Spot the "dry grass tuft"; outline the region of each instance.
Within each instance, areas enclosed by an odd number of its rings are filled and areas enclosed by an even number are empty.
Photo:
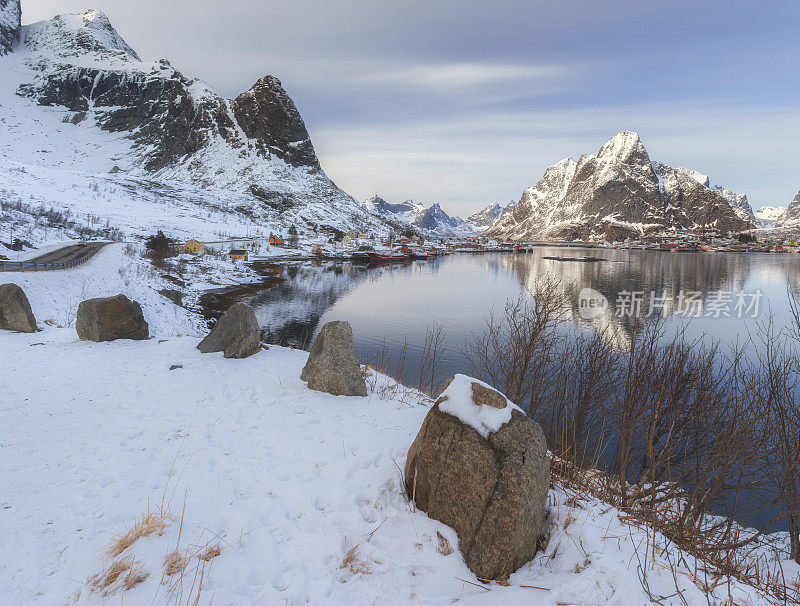
[[[177,574],[183,574],[189,562],[189,558],[176,550],[166,556],[164,564],[165,572],[165,576],[173,576]]]
[[[126,591],[133,589],[137,585],[145,581],[149,576],[149,574],[141,570],[137,570],[131,569],[125,577],[123,581],[123,584]]]
[[[171,516],[163,511],[147,514],[139,520],[123,534],[114,538],[106,553],[107,558],[116,558],[129,548],[137,541],[141,538],[154,534],[162,536],[172,520]]]
[[[441,554],[445,556],[451,555],[454,551],[448,539],[441,534],[441,533],[437,531],[438,544],[437,551]]]
[[[113,562],[107,570],[91,579],[93,589],[97,591],[102,591],[107,595],[113,592],[113,586],[123,574],[131,570],[134,564],[133,558],[121,558]]]
[[[199,559],[204,562],[207,562],[217,557],[221,554],[221,549],[219,544],[207,547],[206,551],[199,555],[198,556]]]
[[[347,570],[353,574],[372,574],[372,571],[367,561],[358,555],[358,550],[361,544],[362,543],[357,543],[346,553],[340,568]]]

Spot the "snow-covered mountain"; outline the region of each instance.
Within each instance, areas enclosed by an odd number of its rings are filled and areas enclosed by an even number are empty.
[[[776,227],[800,227],[800,193],[799,191],[783,214],[776,220]]]
[[[714,186],[713,190],[726,200],[739,218],[749,223],[756,224],[756,217],[746,194],[736,193],[725,187],[721,186]],[[709,188],[708,178],[704,185]]]
[[[0,104],[4,109],[0,124],[0,187],[7,196],[33,206],[54,206],[79,214],[93,214],[131,233],[142,232],[153,214],[166,231],[186,232],[186,215],[202,220],[199,236],[278,229],[295,223],[301,232],[359,229],[380,233],[389,230],[381,219],[365,210],[357,201],[336,187],[321,168],[307,130],[297,108],[276,77],[266,76],[234,100],[225,99],[200,79],[186,77],[167,61],[143,62],[100,11],[61,15],[50,20],[19,27],[19,2],[0,0],[0,54],[10,51],[0,58]]]
[[[467,217],[466,222],[472,225],[478,230],[482,231],[487,229],[493,225],[502,214],[505,208],[498,203],[496,203],[486,207],[486,208]]]
[[[763,227],[774,227],[779,219],[782,217],[787,210],[787,207],[783,206],[764,206],[753,213],[759,225]]]
[[[478,231],[473,225],[459,217],[451,217],[442,209],[439,203],[435,203],[427,207],[423,204],[410,200],[400,203],[390,203],[379,196],[375,195],[364,202],[364,207],[371,212],[376,214],[393,223],[409,226],[419,232],[430,237],[462,237],[474,235]]]
[[[584,155],[577,161],[567,158],[551,166],[536,185],[526,190],[512,211],[504,216],[487,232],[492,235],[517,239],[550,238],[574,239],[596,237],[615,240],[670,228],[714,227],[724,231],[740,231],[750,227],[751,223],[741,217],[721,194],[710,187],[708,176],[688,169],[671,167],[651,160],[637,133],[619,132],[602,146],[597,154]]]
[[[424,204],[409,200],[399,203],[390,203],[376,195],[374,195],[364,202],[364,207],[371,212],[379,215],[389,220],[395,221],[406,224],[413,224],[417,219],[421,215],[425,212],[425,208]]]

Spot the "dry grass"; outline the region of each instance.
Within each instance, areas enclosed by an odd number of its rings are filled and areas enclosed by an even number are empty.
[[[90,581],[93,591],[97,591],[101,592],[106,596],[113,594],[117,589],[116,584],[120,577],[133,569],[135,562],[132,557],[127,557],[118,559],[113,561],[107,570],[102,573],[91,578]]]
[[[437,551],[444,556],[451,555],[454,551],[448,539],[441,534],[441,533],[437,531],[437,535],[438,541]]]
[[[183,554],[176,550],[166,556],[164,563],[164,574],[167,576],[173,576],[177,574],[183,574],[188,564],[190,559],[187,555]]]
[[[171,516],[162,510],[161,511],[149,513],[138,520],[123,534],[115,537],[104,555],[109,558],[115,558],[119,556],[133,545],[141,538],[154,534],[158,536],[162,536],[172,520]]]
[[[210,546],[201,554],[197,556],[201,561],[207,562],[217,557],[221,554],[221,549],[218,543],[217,545]]]
[[[361,544],[360,541],[350,549],[345,555],[340,568],[348,571],[353,574],[372,574],[369,562],[359,555],[358,551]]]
[[[126,591],[128,591],[132,589],[139,584],[145,581],[150,575],[139,568],[135,568],[130,570],[123,580],[123,585]]]

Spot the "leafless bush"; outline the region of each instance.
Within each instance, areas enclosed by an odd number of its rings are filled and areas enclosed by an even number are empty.
[[[633,519],[657,530],[680,547],[712,564],[720,574],[736,577],[782,599],[790,599],[776,586],[775,568],[764,567],[752,553],[763,532],[785,517],[791,532],[791,557],[798,558],[800,515],[800,408],[796,399],[800,362],[787,337],[777,332],[771,319],[743,342],[724,350],[717,343],[703,338],[689,339],[682,328],[671,334],[661,319],[635,324],[627,329],[609,327],[592,333],[567,330],[564,295],[551,282],[531,292],[532,300],[510,300],[501,319],[489,318],[485,332],[474,336],[464,349],[475,375],[504,390],[513,401],[529,405],[529,415],[540,422],[566,481],[574,481],[584,471],[599,467],[604,473],[592,474],[594,491]],[[757,515],[766,520],[760,532],[746,532],[735,520],[750,520]],[[800,313],[796,313],[794,337],[800,344]]]
[[[463,352],[471,364],[473,374],[502,390],[513,401],[521,405],[531,404],[541,400],[541,395],[552,382],[555,369],[554,360],[564,352],[564,335],[556,329],[568,320],[565,294],[559,281],[552,278],[545,278],[534,286],[530,294],[523,293],[516,299],[508,301],[500,320],[490,313],[485,332],[476,335],[463,346]]]

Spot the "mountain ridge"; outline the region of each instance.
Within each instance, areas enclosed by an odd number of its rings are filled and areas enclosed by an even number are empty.
[[[0,73],[0,98],[5,114],[0,130],[0,154],[6,161],[0,171],[9,191],[26,197],[31,175],[51,169],[85,172],[83,180],[105,182],[110,189],[123,177],[128,179],[124,187],[132,192],[143,181],[156,183],[155,188],[186,189],[186,199],[207,198],[200,206],[213,205],[242,231],[248,221],[260,221],[266,228],[282,229],[295,224],[303,231],[344,231],[356,229],[388,234],[389,228],[381,218],[366,211],[356,200],[338,188],[322,170],[301,114],[277,77],[265,76],[233,100],[225,99],[201,79],[187,77],[163,59],[155,62],[142,61],[101,11],[93,10],[78,14],[66,14],[3,33],[4,39],[15,38],[12,50],[0,57],[4,65]],[[100,209],[81,204],[93,195],[75,193],[68,206],[78,212],[102,211],[102,217],[119,214],[119,204],[110,199]],[[57,195],[58,186],[45,190],[36,201],[43,205],[67,203]],[[178,208],[164,215],[176,229],[182,229]],[[129,231],[141,231],[130,213],[122,224]],[[4,23],[16,7],[0,0]],[[77,190],[80,182],[64,171],[63,177]],[[19,164],[29,174],[24,178],[11,166]],[[144,191],[142,197],[155,197],[155,193]]]
[[[674,168],[652,160],[638,134],[631,131],[621,131],[609,139],[596,154],[585,154],[577,161],[566,158],[549,167],[535,185],[525,190],[516,206],[489,229],[488,234],[498,237],[517,239],[549,238],[556,239],[576,239],[601,238],[613,240],[639,236],[647,232],[672,228],[714,227],[724,231],[741,231],[753,225],[740,218],[726,199],[710,188],[707,177],[698,172],[683,168]]]

